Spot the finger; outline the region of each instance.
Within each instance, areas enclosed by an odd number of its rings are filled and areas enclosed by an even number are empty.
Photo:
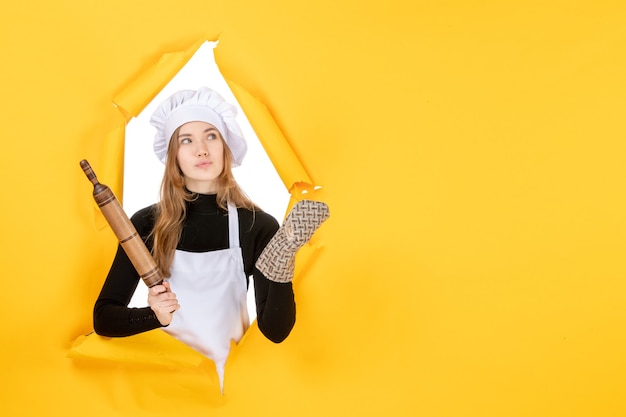
[[[154,304],[160,308],[168,308],[168,309],[179,304],[177,299],[175,298],[162,298],[164,299],[160,299],[154,303]]]
[[[161,301],[157,304],[156,304],[158,308],[169,309],[170,309],[173,307],[178,306],[178,304],[177,300],[173,299],[174,300],[167,300]]]
[[[163,315],[173,315],[176,311],[180,309],[180,305],[176,304],[175,305],[169,306],[161,306],[157,309],[158,314]]]
[[[171,300],[177,301],[177,298],[175,294],[171,292],[163,292],[152,296],[153,299],[157,302],[163,302]]]
[[[163,293],[167,291],[167,288],[163,285],[156,285],[154,286],[149,288],[149,294],[152,295],[157,295]]]

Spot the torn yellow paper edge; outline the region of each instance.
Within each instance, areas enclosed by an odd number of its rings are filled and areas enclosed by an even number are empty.
[[[267,108],[261,101],[254,97],[246,90],[231,80],[226,79],[228,84],[251,124],[260,141],[277,171],[287,190],[293,195],[296,183],[301,183],[314,184],[298,159],[295,153]]]
[[[153,67],[139,76],[134,80],[124,89],[114,97],[114,103],[121,111],[125,112],[134,117],[138,116],[141,112],[185,65],[199,48],[207,40],[201,39],[193,44],[185,50],[171,53],[164,54]]]
[[[93,333],[85,336],[81,336],[74,341],[68,354],[69,358],[78,359],[82,358],[123,361],[127,363],[146,365],[157,365],[171,367],[190,367],[194,368],[205,366],[205,362],[212,363],[208,358],[159,329],[121,338],[107,338]]]
[[[99,178],[106,178],[106,183],[118,197],[122,194],[123,171],[118,169],[124,164],[106,163],[124,156],[125,128],[130,119],[139,114],[183,67],[206,40],[202,39],[183,51],[163,55],[153,67],[129,84],[124,90],[114,97],[114,105],[121,112],[122,118],[119,125],[110,131],[107,137],[103,151],[96,167]],[[68,355],[72,358],[84,358],[121,361],[125,363],[199,367],[203,361],[213,363],[209,359],[165,333],[157,330],[122,338],[105,338],[94,333],[81,336],[75,340]],[[311,179],[267,108],[262,102],[236,83],[227,79],[226,80],[287,189],[291,195],[290,207],[304,195],[308,198],[312,198],[314,194],[318,194]],[[308,266],[321,245],[309,243],[299,251],[295,277],[299,276]],[[99,229],[106,227],[106,220],[96,205],[96,224]]]

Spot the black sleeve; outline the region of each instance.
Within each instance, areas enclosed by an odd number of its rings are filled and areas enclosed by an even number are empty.
[[[279,343],[286,339],[295,324],[296,310],[293,288],[292,283],[279,283],[268,280],[255,266],[253,272],[258,326],[265,337],[275,343]],[[274,218],[268,215],[269,219],[259,219],[260,231],[256,234],[254,256],[255,263],[262,251],[278,229],[278,224]]]
[[[94,329],[97,334],[110,337],[118,337],[131,335],[162,327],[150,307],[136,308],[129,308],[128,305],[140,279],[134,267],[122,247],[118,245],[117,253],[94,307],[93,316]],[[146,214],[145,210],[133,216],[132,220],[141,236],[145,235],[146,225],[142,217]]]
[[[253,275],[255,292],[257,315],[257,321],[259,328],[266,338],[275,343],[279,343],[286,339],[295,324],[296,309],[293,288],[291,282],[285,283],[279,283],[268,280],[256,267]]]

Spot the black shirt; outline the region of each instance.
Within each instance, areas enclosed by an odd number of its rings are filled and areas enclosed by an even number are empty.
[[[254,284],[258,325],[263,334],[271,341],[278,343],[287,337],[295,322],[295,304],[292,283],[278,283],[268,280],[254,265],[261,252],[278,229],[278,223],[271,215],[259,210],[253,211],[238,207],[240,241],[246,277],[252,276]],[[119,245],[116,255],[105,282],[94,307],[94,327],[97,334],[112,337],[127,336],[162,327],[150,307],[136,308],[129,308],[128,305],[140,280],[139,276],[123,249]],[[192,252],[205,252],[229,248],[228,235],[228,212],[218,207],[215,195],[198,194],[194,201],[187,203],[187,212],[177,249]],[[155,206],[149,206],[139,211],[130,219],[148,248],[152,250],[152,242],[149,237],[155,221]]]

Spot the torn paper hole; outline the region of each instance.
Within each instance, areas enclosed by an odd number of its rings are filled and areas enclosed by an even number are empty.
[[[137,210],[159,201],[159,189],[164,167],[153,152],[154,129],[149,123],[150,117],[159,104],[173,93],[182,89],[196,89],[202,86],[207,86],[217,91],[224,99],[238,108],[238,122],[248,143],[248,151],[241,166],[233,169],[236,180],[251,199],[265,211],[274,216],[280,224],[286,212],[290,196],[271,161],[215,63],[214,52],[217,42],[204,42],[188,62],[156,96],[137,117],[129,122],[126,129],[124,170],[123,203],[124,209],[130,217]],[[140,285],[131,301],[130,306],[146,306],[147,289]],[[251,321],[256,318],[253,285],[248,292],[248,306]]]

